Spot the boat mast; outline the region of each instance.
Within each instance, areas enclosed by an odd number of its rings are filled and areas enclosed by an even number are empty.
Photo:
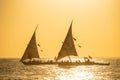
[[[70,61],[71,63],[72,61],[70,57],[69,55],[68,57]]]
[[[37,24],[35,31],[37,30],[39,24]]]

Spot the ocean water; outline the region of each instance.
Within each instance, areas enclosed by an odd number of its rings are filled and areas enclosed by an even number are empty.
[[[25,65],[20,62],[19,63],[19,59],[0,59],[0,80],[120,80],[120,59],[96,59],[96,61],[108,62],[112,63],[108,66],[95,65],[87,66],[74,66],[60,67],[57,65],[30,65],[32,66]]]

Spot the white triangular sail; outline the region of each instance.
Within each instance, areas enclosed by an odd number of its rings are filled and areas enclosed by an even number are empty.
[[[36,58],[40,58],[39,55],[36,43],[36,37],[35,37],[37,26],[30,41],[25,51],[23,56],[22,57],[20,61],[22,61],[28,59]]]
[[[72,34],[72,21],[68,32],[63,44],[61,49],[58,55],[57,60],[58,60],[64,57],[72,55],[74,56],[78,56],[77,52],[76,51],[73,39]]]

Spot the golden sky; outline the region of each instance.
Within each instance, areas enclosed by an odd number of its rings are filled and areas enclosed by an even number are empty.
[[[120,59],[120,0],[0,0],[0,58],[21,58],[30,39],[31,38],[37,24],[39,24],[37,31],[36,38],[37,36],[37,42],[41,45],[40,49],[38,46],[39,53],[41,58],[48,57],[52,57],[57,56],[60,49],[67,33],[71,22],[73,19],[73,25],[72,29],[73,35],[77,40],[75,43],[76,45],[79,44],[83,47],[81,48],[80,48],[76,46],[77,51],[79,56],[82,57],[90,55],[94,57],[119,57]],[[41,49],[43,49],[43,52],[40,52]]]

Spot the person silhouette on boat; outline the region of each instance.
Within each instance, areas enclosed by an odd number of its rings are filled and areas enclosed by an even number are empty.
[[[57,61],[57,57],[55,55],[54,60]]]
[[[88,57],[84,57],[85,62],[90,62],[90,59]]]

